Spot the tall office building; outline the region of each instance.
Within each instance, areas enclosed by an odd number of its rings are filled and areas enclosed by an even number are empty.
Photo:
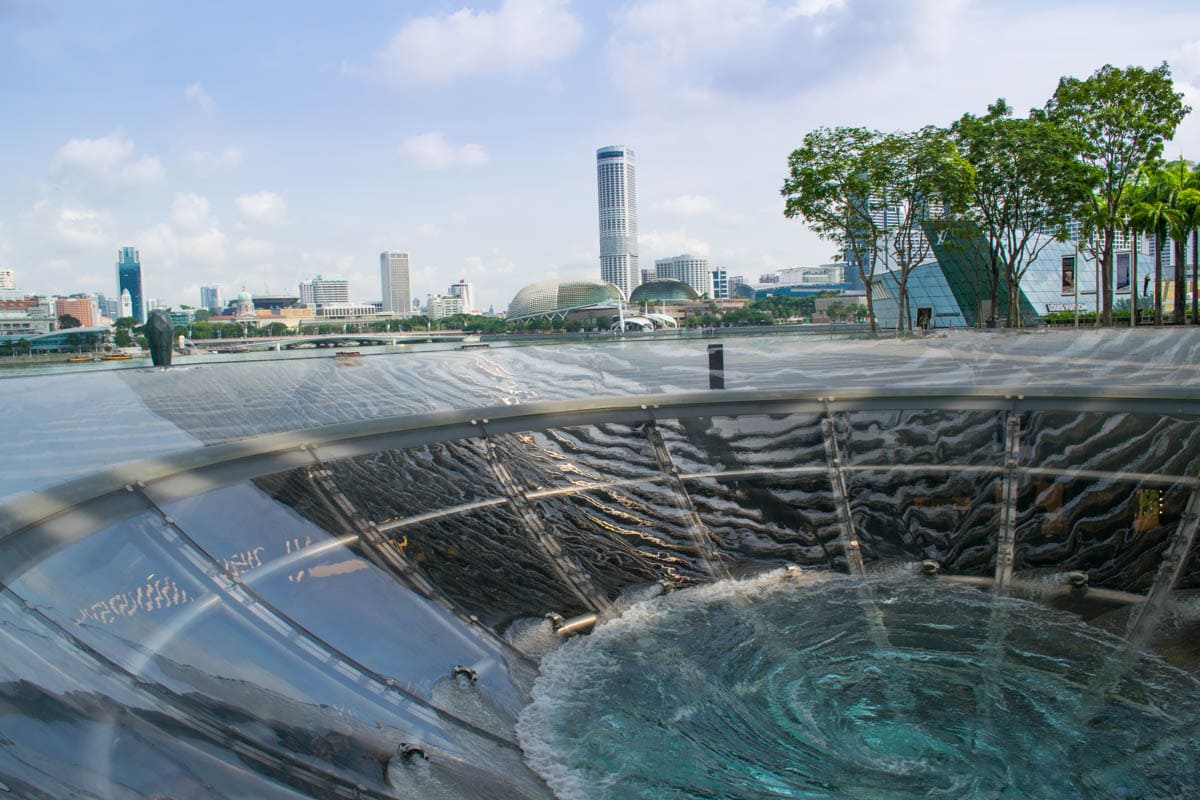
[[[725,269],[718,268],[711,270],[711,278],[713,291],[711,296],[715,299],[730,299],[730,291],[728,273]]]
[[[640,284],[640,274],[638,264],[634,152],[630,148],[622,146],[601,147],[597,152],[597,178],[598,184],[601,279],[612,283],[619,287],[627,298],[634,288]]]
[[[382,295],[382,310],[398,317],[409,317],[412,313],[412,299],[409,253],[390,251],[380,253],[380,264]]]
[[[322,306],[334,304],[345,305],[350,303],[350,293],[348,280],[341,278],[328,278],[318,275],[308,281],[302,281],[299,285],[300,302],[311,308],[318,308]]]
[[[462,299],[462,313],[477,313],[478,309],[476,305],[473,290],[473,285],[465,280],[461,279],[450,286],[448,290],[449,295],[453,297],[458,297]]]
[[[681,281],[689,285],[701,296],[713,297],[713,277],[707,259],[691,254],[684,254],[671,258],[655,260],[655,267],[657,280],[671,279]]]
[[[15,290],[15,272],[11,269],[0,269],[0,290]]]
[[[201,286],[200,291],[201,299],[200,306],[215,314],[219,314],[224,308],[223,292],[221,285],[214,285],[210,286]]]
[[[117,262],[118,282],[118,293],[129,292],[131,316],[139,323],[145,323],[146,315],[142,285],[142,275],[140,261],[140,253],[133,247],[126,247],[120,249]]]

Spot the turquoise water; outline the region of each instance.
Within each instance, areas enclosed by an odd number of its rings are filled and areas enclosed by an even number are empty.
[[[1200,681],[1148,655],[1130,652],[1116,639],[1065,614],[933,580],[791,579],[777,575],[692,589],[643,603],[549,655],[518,728],[528,761],[563,799],[580,800],[639,798],[861,798],[865,800],[1045,798],[1192,798],[1200,796]]]

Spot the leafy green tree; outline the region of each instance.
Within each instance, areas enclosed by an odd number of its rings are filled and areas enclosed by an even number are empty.
[[[212,316],[212,312],[208,309],[197,309],[194,316],[194,322],[203,322],[208,320]]]
[[[908,281],[914,268],[929,260],[933,250],[925,231],[930,228],[942,227],[946,218],[962,210],[968,202],[973,182],[973,169],[959,152],[948,131],[933,125],[914,132],[889,134],[867,150],[866,166],[873,193],[885,207],[894,213],[895,222],[882,231],[887,254],[897,280],[898,332],[912,328],[912,313],[908,301]]]
[[[131,330],[137,325],[136,319],[131,316],[126,317],[121,317],[114,321],[114,327],[118,329]]]
[[[1028,118],[1015,118],[1005,100],[998,99],[981,118],[967,113],[951,127],[954,139],[975,173],[965,217],[987,241],[990,272],[988,276],[994,309],[1002,286],[1007,295],[1007,326],[1019,327],[1022,321],[1019,311],[1020,283],[1032,263],[1054,239],[1065,239],[1073,211],[1088,197],[1090,173],[1076,157],[1080,149],[1077,133],[1048,119],[1044,113],[1034,113]],[[1052,231],[1054,236],[1038,235],[1044,231]]]
[[[114,335],[114,344],[118,347],[130,347],[133,343],[133,339],[128,329],[124,328],[117,328]]]
[[[1126,187],[1143,167],[1154,162],[1161,154],[1164,140],[1172,138],[1178,125],[1191,109],[1183,103],[1183,95],[1175,91],[1168,65],[1164,63],[1153,70],[1133,66],[1122,69],[1107,64],[1085,79],[1063,77],[1045,109],[1050,119],[1079,134],[1079,160],[1090,170],[1092,190],[1077,212],[1082,226],[1081,242],[1101,265],[1101,325],[1112,325],[1112,300],[1115,232],[1121,225],[1122,197]]]
[[[280,322],[271,322],[268,326],[267,324],[265,331],[268,336],[275,337],[280,337],[288,335],[291,329],[284,323]]]
[[[1200,171],[1193,171],[1191,164],[1181,157],[1159,168],[1157,172],[1160,192],[1168,208],[1169,235],[1174,244],[1174,276],[1173,319],[1176,324],[1182,324],[1186,321],[1188,300],[1187,291],[1186,248],[1188,238],[1195,236],[1200,220]],[[1193,260],[1195,263],[1195,252],[1193,248]],[[1156,241],[1156,251],[1160,247]]]
[[[69,314],[65,314],[58,317],[58,325],[60,330],[83,327],[81,321],[77,318]]]
[[[784,215],[789,218],[800,218],[820,237],[835,244],[854,261],[864,285],[868,304],[872,304],[872,287],[875,280],[877,244],[882,238],[882,231],[871,213],[870,200],[874,188],[870,156],[884,138],[879,132],[859,127],[822,127],[805,135],[802,146],[791,153],[788,160],[789,174],[780,192],[786,200]],[[874,313],[870,328],[875,331]]]

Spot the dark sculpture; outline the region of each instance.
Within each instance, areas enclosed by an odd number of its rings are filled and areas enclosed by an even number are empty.
[[[171,366],[173,351],[174,326],[168,313],[160,308],[152,311],[145,326],[146,335],[149,343],[153,365],[167,367]]]

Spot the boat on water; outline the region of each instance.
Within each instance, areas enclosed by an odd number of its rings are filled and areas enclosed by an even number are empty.
[[[101,360],[108,361],[115,361],[132,360],[133,356],[127,353],[110,353],[103,356]]]
[[[465,343],[456,348],[459,350],[465,350],[486,349],[490,347],[490,343],[484,343],[474,342],[472,343]]]
[[[363,356],[360,351],[355,350],[353,351],[337,351],[334,356],[339,359],[353,359]]]
[[[67,358],[67,363],[91,363],[94,359],[90,356],[72,356]]]
[[[249,348],[244,345],[232,345],[230,346],[220,347],[216,349],[216,352],[220,354],[243,353],[248,352]]]

